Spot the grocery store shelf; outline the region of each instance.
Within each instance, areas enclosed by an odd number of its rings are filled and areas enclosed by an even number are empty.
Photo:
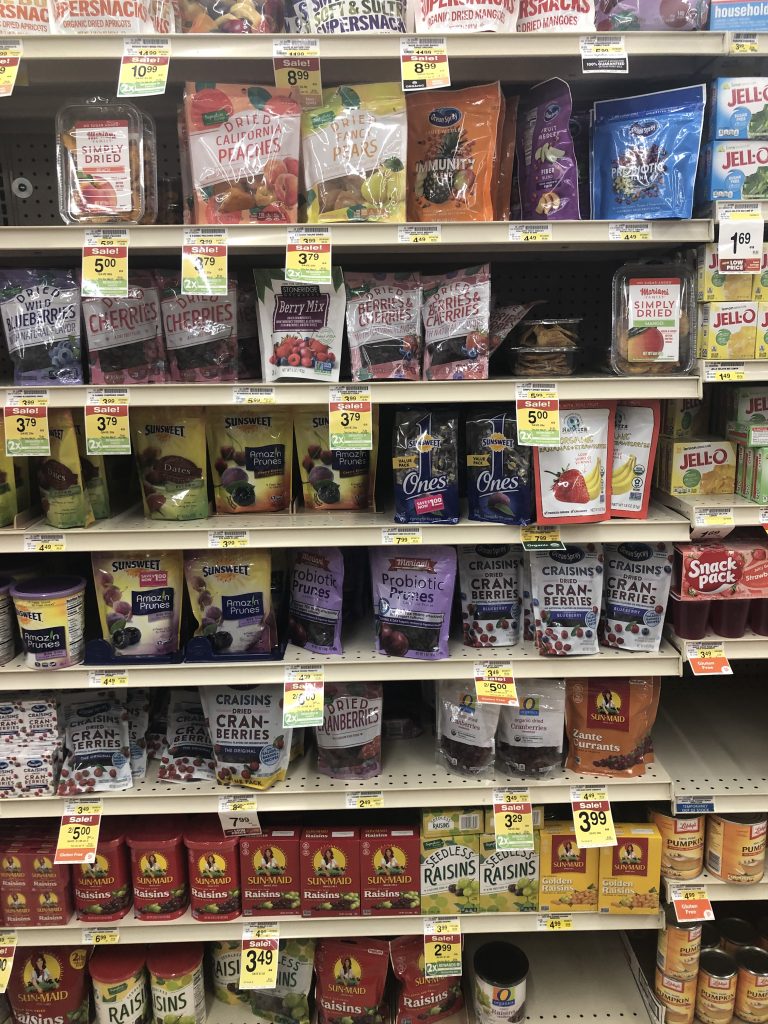
[[[725,382],[740,382],[744,383],[755,382],[768,382],[768,359],[757,359],[753,360],[730,360],[726,362],[714,360],[697,360],[697,371],[702,381],[713,382],[710,376],[720,370],[725,370],[736,373]],[[768,203],[765,203],[765,214],[768,215]]]
[[[739,495],[733,494],[698,495],[672,495],[658,490],[653,493],[656,501],[680,513],[693,525],[699,510],[731,511],[736,527],[761,525],[760,515],[765,508]]]
[[[711,902],[722,901],[749,901],[758,900],[763,901],[768,899],[768,879],[766,878],[755,884],[748,885],[727,883],[711,875],[705,870],[695,878],[682,881],[662,879],[667,901],[671,901],[670,886],[681,885],[695,887],[704,886],[707,891],[707,895]]]
[[[747,628],[743,637],[731,639],[721,637],[713,633],[709,633],[700,641],[695,642],[704,644],[710,642],[714,644],[722,644],[726,656],[729,660],[758,659],[768,659],[768,636],[759,635]],[[684,662],[688,660],[686,653],[686,644],[689,642],[677,636],[668,626],[665,630],[665,635],[671,644],[679,651]]]

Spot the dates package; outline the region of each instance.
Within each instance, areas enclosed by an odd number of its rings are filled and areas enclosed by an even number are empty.
[[[501,706],[496,741],[498,760],[508,771],[534,777],[547,777],[560,768],[563,760],[564,717],[565,703],[565,681],[561,679],[516,679],[519,707]]]
[[[324,724],[316,729],[316,739],[318,750],[318,771],[333,778],[366,779],[381,773],[381,737],[383,694],[381,683],[372,682],[326,684],[324,692]]]
[[[466,484],[469,520],[526,525],[531,522],[532,483],[531,448],[517,445],[517,433],[516,418],[514,412],[492,411],[469,412],[466,422]]]
[[[494,545],[458,546],[459,583],[462,612],[462,630],[465,646],[478,647],[514,646],[520,642],[522,610],[522,578],[523,555],[522,549],[512,545],[498,544]]]
[[[396,410],[393,436],[393,459],[395,502],[395,522],[423,524],[438,523],[457,523],[459,518],[458,473],[458,449],[457,445],[458,417],[440,409],[417,408]]]
[[[565,768],[580,773],[635,777],[645,774],[645,765],[653,760],[651,732],[657,713],[661,680],[657,677],[566,679],[566,731],[569,747]]]
[[[476,778],[491,777],[495,760],[496,746],[495,736],[499,719],[500,705],[478,702],[474,682],[470,680],[442,680],[437,683],[436,704],[436,725],[438,762],[461,774]]]

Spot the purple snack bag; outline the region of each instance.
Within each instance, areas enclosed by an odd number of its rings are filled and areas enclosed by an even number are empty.
[[[578,182],[578,171],[570,125],[572,105],[570,88],[563,79],[553,78],[531,88],[519,103],[516,145],[522,220],[580,220]]]
[[[341,639],[344,563],[341,551],[337,548],[316,548],[297,550],[292,571],[289,617],[289,628],[290,638],[293,643],[312,652],[328,654],[343,654]]]
[[[448,639],[457,561],[455,548],[445,546],[419,546],[417,554],[405,554],[400,547],[371,548],[370,555],[373,601],[376,624],[376,653],[426,660],[448,658]]]

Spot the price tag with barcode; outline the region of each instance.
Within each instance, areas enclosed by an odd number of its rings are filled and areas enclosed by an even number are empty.
[[[3,412],[4,421],[6,456],[50,456],[50,443],[48,423],[48,411],[49,397],[47,389],[24,389],[7,391]]]
[[[473,670],[477,702],[481,704],[496,704],[506,706],[517,707],[519,703],[511,662],[480,662],[474,664]]]
[[[17,943],[17,934],[15,930],[4,930],[0,932],[0,994],[5,993],[8,985],[13,965]]]
[[[613,73],[628,74],[628,57],[623,35],[601,34],[581,37],[580,41],[580,48],[582,63],[582,73],[586,74],[603,73]]]
[[[572,930],[573,926],[573,918],[571,914],[567,913],[541,913],[537,915],[537,930],[542,931],[563,931]]]
[[[128,686],[128,676],[127,671],[120,669],[114,670],[90,670],[88,674],[88,681],[89,687],[101,688],[102,687],[121,687]]]
[[[707,382],[736,382],[746,380],[746,375],[745,364],[742,362],[722,362],[705,361],[704,366],[704,380]]]
[[[289,88],[295,93],[303,110],[310,110],[323,105],[321,66],[320,61],[320,40],[302,36],[297,38],[281,38],[273,39],[273,64],[275,83],[278,88]]]
[[[277,404],[277,400],[275,388],[270,386],[238,386],[233,389],[233,400],[234,404],[255,404],[272,405]]]
[[[210,296],[226,296],[228,291],[228,238],[226,228],[184,228],[182,251],[181,291],[183,295]]]
[[[398,243],[403,244],[439,244],[442,239],[442,228],[440,224],[421,224],[417,225],[398,225]]]
[[[61,552],[66,550],[66,539],[63,533],[52,533],[28,533],[24,535],[24,551],[31,553],[48,553]]]
[[[685,641],[685,653],[693,674],[699,676],[733,674],[729,661],[725,653],[723,641]]]
[[[215,549],[222,549],[247,548],[249,544],[249,530],[208,530],[208,547]]]
[[[677,920],[680,924],[714,920],[714,912],[706,888],[702,886],[681,884],[669,885],[669,896],[673,905]]]
[[[401,78],[403,92],[409,92],[445,88],[451,85],[446,41],[445,37],[424,36],[422,37],[402,37],[400,42],[401,54]]]
[[[118,928],[84,928],[82,931],[82,942],[86,945],[91,946],[111,945],[118,944],[120,937]]]
[[[577,845],[580,848],[617,846],[617,841],[607,789],[603,787],[571,787],[571,805]]]
[[[225,836],[257,836],[263,834],[257,811],[257,796],[232,795],[219,797],[218,812],[221,826]]]
[[[552,241],[552,225],[548,223],[517,223],[511,222],[508,229],[509,241],[514,242],[533,243],[548,242]]]
[[[304,727],[318,727],[323,725],[324,711],[324,666],[304,665],[285,665],[284,669],[283,728]]]
[[[346,807],[350,809],[367,810],[384,808],[384,795],[379,791],[347,793],[345,799]]]
[[[613,222],[608,224],[608,237],[609,241],[627,242],[648,241],[652,238],[650,222],[632,221],[627,222]]]
[[[497,850],[520,850],[527,851],[534,850],[534,832],[532,808],[529,789],[521,787],[512,790],[493,790],[494,827]]]
[[[393,527],[382,528],[381,533],[381,541],[382,545],[394,545],[398,546],[403,545],[418,544],[422,544],[422,531],[420,526],[397,526]]]
[[[21,39],[0,39],[0,98],[12,95],[17,77],[23,50]]]
[[[165,94],[170,60],[170,41],[168,37],[125,37],[117,93],[117,97],[140,97]]]
[[[243,927],[239,988],[246,990],[265,989],[275,988],[277,981],[277,975],[279,944],[279,925],[260,923]]]
[[[65,802],[65,809],[61,819],[54,859],[54,864],[78,864],[95,862],[102,812],[102,803],[100,799],[84,797],[83,801],[72,800]],[[83,769],[86,775],[103,769],[96,767]]]
[[[762,261],[764,222],[759,202],[719,202],[716,207],[719,222],[718,241],[718,268],[721,274],[751,274],[760,272]]]
[[[449,917],[432,917],[424,919],[424,973],[426,978],[440,978],[460,976],[462,972],[461,953],[461,935],[460,918],[456,916]]]

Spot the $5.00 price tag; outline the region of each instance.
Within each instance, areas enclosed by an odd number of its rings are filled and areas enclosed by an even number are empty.
[[[170,60],[170,42],[168,37],[143,38],[139,37],[126,37],[124,41],[123,54],[120,67],[117,97],[133,97],[165,94]]]
[[[616,846],[617,842],[610,804],[605,787],[571,787],[571,802],[577,847],[584,848]]]
[[[182,249],[182,295],[204,295],[225,296],[228,290],[228,264],[227,231],[223,228],[204,229],[200,228],[185,228]]]
[[[493,790],[494,827],[497,850],[520,850],[527,851],[534,850],[534,833],[532,807],[529,790],[525,787],[513,790]]]
[[[26,389],[22,391],[7,391],[3,413],[4,422],[6,456],[50,455],[50,441],[48,429],[48,389]]]
[[[762,261],[764,223],[759,203],[729,202],[716,204],[719,222],[718,245],[718,270],[724,274],[751,274],[760,272]]]
[[[299,39],[283,38],[273,40],[273,63],[275,83],[278,88],[291,88],[298,96],[303,111],[322,106],[322,86],[319,39],[303,38]]]
[[[322,666],[304,665],[289,665],[284,668],[283,728],[311,726],[317,727],[323,725],[324,693],[324,670]]]
[[[243,926],[239,987],[246,990],[276,988],[279,942],[279,924],[260,924]]]
[[[516,387],[517,430],[519,444],[529,446],[557,446],[560,442],[559,400],[556,384],[518,383]]]
[[[102,810],[102,800],[91,799],[79,801],[75,800],[67,801],[61,820],[54,860],[54,864],[78,864],[94,862],[99,833]]]
[[[18,73],[23,50],[21,39],[0,39],[0,97],[10,96],[13,92]]]
[[[90,388],[87,393],[85,413],[86,454],[131,454],[131,446],[129,426],[128,403],[128,388]]]
[[[691,668],[693,675],[698,676],[733,674],[729,661],[725,653],[723,642],[691,641],[685,641],[685,654]]]
[[[515,707],[519,704],[511,663],[481,662],[475,664],[473,669],[477,702],[481,704],[495,704]]]
[[[257,813],[257,800],[255,796],[220,796],[218,806],[218,812],[221,825],[225,836],[257,836],[262,834],[262,830]]]
[[[331,450],[372,450],[372,404],[370,387],[366,385],[344,386],[334,386],[330,389],[329,410],[329,442]]]
[[[692,885],[676,884],[668,886],[669,898],[673,904],[677,921],[682,924],[692,922],[709,921],[714,920],[714,912],[705,887]]]
[[[401,74],[402,88],[404,92],[421,91],[449,87],[451,83],[446,42],[445,37],[424,36],[426,37],[401,37]]]
[[[11,930],[2,930],[0,933],[0,994],[5,993],[8,983],[13,965],[17,942],[17,935],[15,931]]]
[[[93,229],[85,231],[85,241],[82,253],[82,280],[81,287],[83,297],[120,297],[124,298],[128,296],[128,255],[129,237],[127,229]]]
[[[424,921],[424,973],[427,978],[459,977],[462,972],[461,939],[460,918],[455,916],[427,918]]]
[[[332,282],[332,250],[330,229],[323,227],[303,227],[288,230],[287,237],[285,268],[286,281],[292,282],[318,284]]]

